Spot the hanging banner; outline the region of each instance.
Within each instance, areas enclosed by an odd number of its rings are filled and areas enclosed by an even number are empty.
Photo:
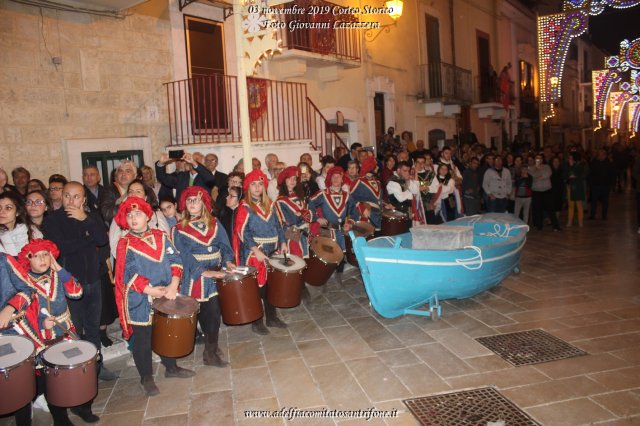
[[[249,115],[252,122],[254,122],[261,118],[265,113],[267,109],[267,81],[263,79],[259,79],[248,77],[247,80]]]

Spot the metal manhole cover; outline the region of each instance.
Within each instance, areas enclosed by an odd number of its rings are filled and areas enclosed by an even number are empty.
[[[476,338],[476,340],[515,366],[530,365],[579,356],[587,355],[587,353],[554,336],[543,330],[538,329],[527,331]]]
[[[463,426],[470,425],[507,425],[511,426],[518,425],[540,425],[522,410],[492,387],[474,389],[405,400],[403,402],[422,425],[444,426],[449,425]]]

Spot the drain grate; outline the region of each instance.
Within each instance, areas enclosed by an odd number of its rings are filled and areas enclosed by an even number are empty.
[[[492,424],[499,425],[539,425],[518,407],[492,387],[474,389],[411,399],[403,401],[422,425],[444,426],[449,425],[484,425]]]
[[[477,338],[476,340],[515,366],[535,364],[574,357],[578,356],[587,355],[587,353],[552,335],[540,329]]]

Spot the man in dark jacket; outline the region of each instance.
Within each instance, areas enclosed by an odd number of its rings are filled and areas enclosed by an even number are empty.
[[[99,203],[100,212],[107,226],[110,225],[119,207],[119,205],[126,197],[129,184],[138,177],[138,170],[136,164],[130,160],[122,160],[116,169],[113,183],[105,188],[99,195]]]
[[[101,178],[100,173],[97,167],[93,165],[88,165],[83,168],[83,180],[87,201],[87,206],[90,210],[99,212],[99,200],[101,192],[104,191],[104,187],[100,184]]]
[[[156,175],[158,179],[163,185],[176,190],[175,198],[179,201],[181,192],[190,186],[196,185],[201,187],[208,191],[213,185],[215,181],[214,177],[210,171],[198,161],[198,158],[188,153],[184,154],[183,159],[187,165],[187,171],[179,171],[171,173],[166,173],[166,165],[176,160],[170,159],[168,153],[162,153],[160,160],[155,164]]]
[[[589,167],[589,179],[591,190],[591,207],[589,219],[595,219],[598,202],[602,204],[602,219],[607,220],[609,198],[609,194],[614,174],[613,165],[607,156],[607,151],[601,148],[598,152],[597,158],[592,161]]]
[[[337,166],[341,167],[345,172],[348,168],[349,161],[358,161],[358,155],[359,151],[362,151],[362,144],[356,142],[350,145],[350,153],[346,154],[339,159],[338,158]]]

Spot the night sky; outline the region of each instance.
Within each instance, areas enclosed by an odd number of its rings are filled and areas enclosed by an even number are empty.
[[[590,17],[588,35],[593,43],[609,52],[611,54],[615,54],[619,52],[619,44],[621,40],[626,39],[630,41],[640,37],[640,5],[627,9],[616,9],[608,7],[599,15]]]

